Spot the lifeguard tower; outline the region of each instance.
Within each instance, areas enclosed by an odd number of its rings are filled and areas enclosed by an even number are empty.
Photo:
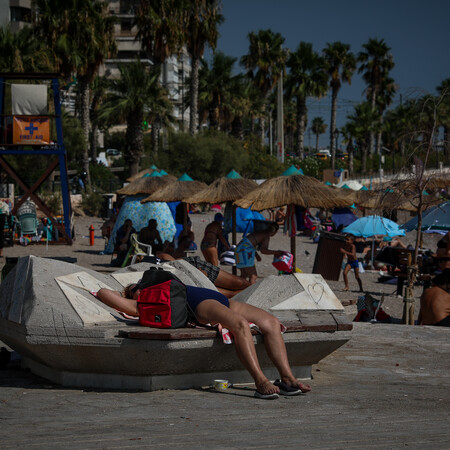
[[[30,198],[37,206],[52,222],[59,232],[60,239],[58,243],[72,244],[73,237],[71,219],[72,215],[68,179],[66,151],[63,140],[60,94],[58,78],[61,75],[54,73],[38,73],[34,74],[16,73],[0,73],[0,165],[24,192],[21,198],[15,202],[12,212],[13,216],[25,201]],[[24,180],[24,176],[16,171],[3,156],[12,155],[18,156],[29,155],[38,157],[44,155],[55,157],[39,178],[31,187]],[[39,196],[37,190],[51,175],[59,164],[62,200],[63,206],[63,220],[57,220],[54,213]],[[49,84],[53,90],[54,113],[49,115],[47,99]],[[6,113],[5,104],[9,106],[9,101],[6,97],[10,90],[11,98],[11,113]],[[52,130],[56,137],[56,142],[50,138]],[[17,83],[21,79],[21,84]]]

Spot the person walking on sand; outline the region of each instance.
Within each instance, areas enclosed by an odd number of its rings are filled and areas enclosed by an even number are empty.
[[[203,239],[202,239],[200,247],[205,260],[215,266],[219,266],[219,261],[217,245],[218,239],[228,251],[230,247],[223,235],[223,225],[222,225],[224,218],[221,213],[216,213],[214,217],[214,221],[206,226]]]
[[[352,269],[354,270],[355,278],[357,281],[359,286],[360,292],[363,292],[362,282],[360,278],[359,273],[358,260],[356,254],[356,248],[354,242],[354,237],[348,234],[346,237],[344,246],[340,250],[343,254],[347,256],[347,262],[344,268],[343,275],[345,286],[344,291],[349,291],[348,276],[348,272]]]

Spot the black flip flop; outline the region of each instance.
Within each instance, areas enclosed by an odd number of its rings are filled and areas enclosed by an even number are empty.
[[[298,395],[302,393],[301,389],[297,387],[290,386],[287,384],[278,379],[273,383],[273,384],[279,388],[280,390],[280,394],[290,396]]]

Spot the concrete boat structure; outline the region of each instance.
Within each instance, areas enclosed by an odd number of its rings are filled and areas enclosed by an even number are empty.
[[[140,279],[144,271],[151,267],[150,263],[136,264],[109,274],[100,273],[80,266],[51,259],[28,256],[19,259],[17,264],[0,285],[0,339],[21,355],[21,364],[37,375],[64,386],[116,389],[134,389],[150,391],[160,389],[181,389],[209,385],[214,378],[226,378],[235,384],[253,381],[238,359],[233,345],[226,345],[214,330],[200,328],[187,328],[171,330],[151,329],[127,319],[95,298],[90,292],[105,287],[117,290]],[[288,329],[284,335],[290,363],[297,378],[310,378],[312,366],[344,344],[351,338],[352,325],[345,315],[341,304],[322,277],[316,274],[297,274],[266,277],[235,296],[235,300],[246,302],[262,308],[276,315]],[[171,270],[186,284],[216,289],[211,282],[199,271],[185,261],[179,260],[161,266],[167,270]],[[278,378],[278,374],[266,354],[262,336],[255,334],[254,339],[261,366],[270,379]]]

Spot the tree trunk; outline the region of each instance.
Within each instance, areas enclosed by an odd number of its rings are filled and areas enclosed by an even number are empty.
[[[127,143],[127,159],[130,165],[130,175],[132,176],[138,173],[139,169],[139,162],[142,157],[144,148],[143,141],[143,133],[141,125],[143,121],[143,116],[138,114],[134,114],[129,117],[127,121],[126,141]]]
[[[305,130],[306,108],[306,98],[297,98],[297,153],[299,156],[300,160],[304,160],[304,134]]]
[[[448,164],[450,152],[450,140],[449,142],[450,136],[450,126],[446,125],[444,127],[444,149],[443,147],[444,153],[444,164]]]
[[[351,138],[348,143],[346,148],[348,155],[348,162],[349,172],[349,176],[352,177],[354,172],[354,148],[353,143]]]
[[[159,148],[159,137],[160,125],[158,120],[155,120],[152,125],[152,133],[151,137],[152,143],[152,148],[154,156],[156,157],[158,156]]]
[[[366,174],[367,165],[367,161],[368,149],[367,144],[362,142],[358,142],[358,147],[361,148],[362,156],[362,173],[365,174]]]
[[[317,154],[319,147],[319,138],[320,136],[317,132],[316,137],[316,143],[315,148]]]
[[[331,161],[331,165],[332,169],[335,169],[336,151],[335,141],[336,121],[337,98],[338,90],[333,88],[332,93],[332,105],[331,112],[330,135],[330,143]]]
[[[81,125],[83,129],[84,140],[83,159],[83,169],[87,175],[86,181],[88,189],[92,188],[91,187],[91,183],[89,171],[89,132],[90,128],[89,107],[89,84],[86,79],[80,77],[79,81],[80,91],[80,113]]]
[[[244,134],[242,121],[242,117],[237,115],[236,115],[233,120],[231,129],[231,133],[236,139],[243,140],[244,138]]]
[[[96,164],[97,159],[98,131],[98,127],[96,123],[92,123],[91,142],[91,161]]]
[[[369,145],[368,147],[369,151],[369,155],[372,155],[374,151],[374,138],[375,136],[372,127],[369,133]],[[375,109],[376,101],[376,90],[374,85],[372,89],[371,102],[371,107],[373,111]]]
[[[192,66],[190,84],[190,94],[191,98],[190,107],[190,115],[189,132],[192,136],[196,134],[198,126],[198,100],[199,78],[199,58],[195,57],[192,57]]]

